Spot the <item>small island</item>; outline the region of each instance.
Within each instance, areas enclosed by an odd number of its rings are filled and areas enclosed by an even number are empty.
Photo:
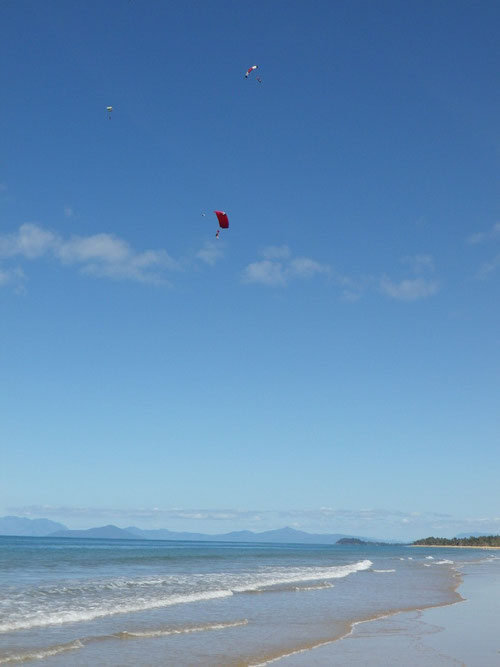
[[[500,548],[500,535],[492,535],[488,536],[481,536],[462,538],[449,538],[429,537],[417,540],[412,543],[412,546],[429,546],[452,547],[464,547],[487,548]]]
[[[345,537],[340,539],[335,543],[338,545],[365,545],[370,544],[366,541],[362,540],[358,538]]]

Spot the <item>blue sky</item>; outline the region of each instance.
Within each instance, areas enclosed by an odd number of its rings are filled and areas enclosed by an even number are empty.
[[[321,532],[358,532],[394,538],[482,529],[500,531],[498,480],[500,425],[499,283],[500,257],[498,82],[500,7],[496,2],[261,2],[118,0],[88,2],[3,0],[0,4],[1,109],[0,114],[0,382],[2,462],[0,473],[0,512],[56,518],[76,528],[105,523],[213,532],[244,528],[259,530],[289,525]],[[215,208],[228,212],[231,227],[216,240]],[[243,73],[255,63],[263,83]]]

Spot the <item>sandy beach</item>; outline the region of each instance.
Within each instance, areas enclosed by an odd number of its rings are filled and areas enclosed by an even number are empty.
[[[500,549],[500,546],[492,546],[482,545],[478,546],[466,545],[430,545],[416,544],[412,544],[410,548],[430,548],[463,549],[471,549],[492,550],[496,550]]]
[[[450,605],[409,612],[401,612],[388,617],[355,625],[349,635],[342,639],[306,652],[293,655],[279,661],[288,667],[350,666],[355,667],[368,664],[372,667],[404,666],[409,667],[448,667],[455,666],[478,667],[498,667],[500,663],[500,633],[499,629],[500,593],[500,568],[479,563],[468,566],[462,574],[462,581],[457,590],[463,600]]]

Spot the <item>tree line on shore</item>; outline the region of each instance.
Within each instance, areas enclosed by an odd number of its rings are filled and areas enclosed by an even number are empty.
[[[500,535],[492,535],[488,536],[484,536],[463,538],[451,538],[429,537],[417,540],[413,542],[413,545],[438,546],[479,546],[500,547]]]

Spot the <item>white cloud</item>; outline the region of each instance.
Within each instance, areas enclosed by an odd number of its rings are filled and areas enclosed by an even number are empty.
[[[74,211],[71,206],[66,205],[63,210],[64,212],[64,216],[69,219],[73,218],[75,215]]]
[[[273,287],[285,287],[293,280],[313,278],[318,275],[329,276],[333,282],[341,288],[341,298],[347,301],[356,301],[368,290],[377,289],[393,299],[409,302],[428,297],[436,293],[440,287],[438,281],[423,276],[434,272],[434,261],[430,254],[419,254],[405,257],[400,261],[408,266],[413,276],[396,281],[386,276],[379,278],[372,276],[351,277],[334,272],[330,265],[321,263],[308,257],[293,256],[288,246],[267,246],[261,252],[264,259],[248,264],[241,275],[244,283],[256,283]]]
[[[131,250],[126,242],[111,235],[102,233],[87,237],[72,237],[69,241],[56,243],[53,249],[55,253],[62,262],[70,264],[75,263],[85,263],[91,261],[95,261],[110,264],[119,264],[127,261],[131,256]]]
[[[287,245],[281,246],[269,246],[260,251],[264,259],[250,264],[243,270],[243,281],[247,283],[258,283],[270,286],[284,287],[293,279],[308,279],[317,274],[329,274],[331,270],[328,265],[323,265],[312,259],[305,257],[293,257]]]
[[[19,287],[23,283],[25,279],[25,275],[21,268],[5,269],[0,267],[0,287],[5,286],[9,284],[13,284]]]
[[[341,298],[345,301],[354,302],[360,299],[364,292],[370,287],[374,280],[370,277],[353,278],[348,276],[338,274],[335,277],[335,281],[341,288]]]
[[[330,274],[330,266],[322,265],[314,260],[304,257],[297,257],[290,261],[288,269],[291,275],[303,278],[309,278],[316,274]]]
[[[269,260],[262,260],[248,265],[243,272],[243,281],[247,283],[258,283],[270,286],[285,286],[287,283],[285,271],[281,263]]]
[[[473,234],[467,238],[467,243],[475,245],[485,242],[489,242],[488,247],[494,242],[500,240],[500,222],[496,222],[487,232],[480,232]],[[500,264],[500,255],[498,254],[490,260],[483,262],[476,274],[476,278],[483,279],[487,278],[499,268]]]
[[[478,272],[477,277],[480,278],[487,278],[493,273],[500,267],[500,253],[491,260],[487,262],[483,263]]]
[[[27,259],[34,259],[40,257],[46,253],[57,244],[57,237],[51,232],[45,230],[37,225],[31,223],[27,223],[22,225],[17,233],[9,235],[0,236],[0,257],[7,258],[17,256],[21,256]]]
[[[380,282],[380,288],[383,293],[395,299],[409,302],[428,297],[436,293],[439,287],[438,282],[422,278],[408,279],[404,279],[399,282],[395,282],[384,276]]]
[[[211,266],[215,265],[217,261],[223,257],[223,253],[220,242],[213,242],[207,241],[202,249],[197,252],[196,256],[207,264]]]
[[[402,257],[401,263],[408,265],[411,271],[416,277],[410,278],[406,278],[396,281],[384,276],[378,281],[378,288],[386,295],[394,299],[408,302],[413,301],[431,296],[437,292],[439,288],[439,283],[435,280],[423,276],[422,274],[429,274],[434,272],[434,262],[432,256],[427,254],[417,254],[417,255]]]
[[[491,240],[500,239],[500,222],[496,222],[487,232],[479,232],[472,234],[466,239],[468,243],[472,245],[476,245],[485,241]]]
[[[467,239],[467,243],[474,245],[478,244],[485,240],[486,236],[486,234],[482,232],[478,232],[478,233],[471,234]]]
[[[120,280],[129,280],[159,284],[165,282],[164,271],[178,269],[178,264],[163,250],[148,250],[144,252],[137,252],[124,240],[113,235],[104,233],[88,236],[73,236],[67,239],[36,224],[28,223],[22,225],[15,234],[0,236],[0,257],[6,258],[19,257],[31,260],[46,256],[54,258],[64,265],[78,265],[83,273]]]

